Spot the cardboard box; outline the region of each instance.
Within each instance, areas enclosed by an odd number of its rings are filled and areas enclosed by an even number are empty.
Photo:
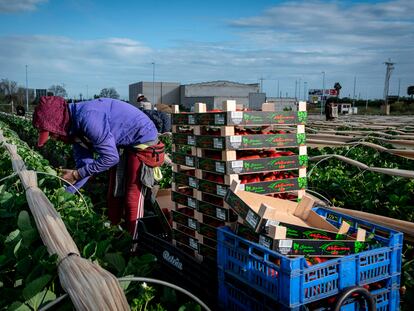
[[[194,209],[197,209],[198,202],[194,197],[185,195],[181,193],[175,192],[177,191],[172,191],[172,197],[171,195],[172,201],[173,201],[184,206],[187,206]]]
[[[197,164],[197,157],[195,156],[188,155],[186,154],[173,152],[172,155],[172,159],[173,163],[186,166],[189,167],[193,167],[195,168]]]
[[[197,189],[198,189],[199,184],[199,180],[195,177],[184,173],[173,172],[172,175],[172,179],[175,183],[183,185],[187,185],[192,188]]]
[[[259,244],[269,249],[274,250],[286,255],[295,256],[301,255],[312,257],[312,256],[335,257],[347,255],[360,252],[366,248],[367,244],[362,241],[355,240],[348,236],[332,232],[312,228],[308,228],[287,224],[282,225],[286,227],[277,226],[280,228],[284,228],[286,235],[279,236],[276,233],[277,240],[263,233],[257,233],[249,227],[238,223],[236,232],[239,236]]]
[[[228,111],[226,112],[202,113],[196,114],[196,122],[200,125],[220,126],[233,125],[271,125],[275,124],[282,125],[288,125],[305,124],[307,120],[307,113],[292,111],[269,112],[263,111]]]
[[[196,144],[196,140],[195,135],[186,133],[173,133],[172,136],[172,142],[173,144],[184,145],[195,146]]]
[[[280,193],[284,192],[293,191],[304,189],[306,189],[307,185],[307,181],[306,177],[299,177],[297,178],[293,178],[283,179],[271,181],[265,181],[253,183],[243,184],[240,185],[240,189],[249,192],[260,194]]]
[[[173,239],[183,244],[188,246],[197,251],[200,252],[200,245],[202,245],[203,244],[198,241],[198,239],[178,230],[174,229],[173,230]],[[204,245],[214,249],[215,248],[217,247],[217,241],[214,240],[206,237],[203,237],[203,242]]]
[[[221,136],[196,136],[196,146],[201,148],[221,150],[236,150],[249,149],[272,148],[276,147],[291,148],[300,146],[305,144],[306,138],[306,133],[291,133],[289,134],[267,134],[245,135]]]
[[[197,239],[178,230],[174,229],[173,229],[172,233],[173,237],[173,239],[187,246],[188,246],[194,250],[199,251],[199,243]]]
[[[307,167],[308,159],[307,155],[303,155],[299,156],[295,155],[293,156],[287,156],[271,158],[266,158],[247,160],[242,160],[224,161],[207,158],[198,158],[197,167],[204,170],[224,174],[237,174],[246,173],[263,172],[279,170],[297,169],[303,167]]]
[[[203,179],[198,181],[199,183],[199,187],[198,189],[203,192],[208,193],[222,197],[225,197],[227,190],[229,186],[213,182],[208,180]]]
[[[195,125],[196,123],[196,118],[194,113],[174,113],[170,116],[172,116],[171,121],[172,121],[172,125]]]
[[[197,211],[198,211],[203,214],[208,215],[215,218],[226,222],[230,222],[234,221],[234,218],[238,219],[237,218],[233,216],[230,210],[210,203],[202,201],[198,201],[197,207]]]
[[[284,200],[240,190],[241,185],[237,182],[233,182],[225,197],[225,201],[238,215],[244,219],[245,224],[250,226],[256,232],[260,232],[268,220],[291,224],[304,227],[321,229],[333,232],[338,232],[337,228],[311,210],[311,208],[314,202],[311,198],[304,196],[299,204],[288,200]]]
[[[173,221],[194,230],[198,230],[198,221],[195,219],[184,214],[180,213],[176,211],[172,211],[172,213]]]
[[[226,202],[243,220],[244,226],[239,226],[237,230],[243,237],[286,255],[327,256],[337,257],[359,252],[365,249],[365,230],[359,228],[356,240],[345,236],[350,226],[347,222],[338,229],[311,209],[315,201],[307,195],[303,196],[299,204],[287,200],[283,200],[238,190],[239,183],[233,182],[225,197]],[[268,233],[264,234],[267,226]]]

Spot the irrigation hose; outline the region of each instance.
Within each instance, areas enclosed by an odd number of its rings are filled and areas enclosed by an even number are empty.
[[[15,172],[11,174],[1,179],[0,178],[0,183],[1,183],[6,180],[10,178],[14,177],[18,174]]]
[[[344,302],[354,294],[358,294],[366,301],[367,305],[367,311],[376,311],[376,305],[372,295],[368,290],[363,287],[352,287],[347,289],[346,289],[339,295],[338,300],[335,306],[334,311],[340,311],[342,306]]]
[[[121,282],[131,281],[144,282],[153,283],[169,287],[174,289],[185,294],[191,298],[204,308],[207,311],[211,311],[211,309],[197,297],[193,294],[182,288],[174,284],[164,281],[156,279],[143,277],[125,277],[121,278],[118,278],[118,281]],[[44,306],[38,311],[45,311],[49,309],[60,302],[62,300],[68,296],[68,294],[65,294]]]
[[[156,279],[151,278],[139,277],[122,277],[124,278],[120,278],[117,280],[121,282],[124,281],[132,281],[145,282],[158,284],[170,287],[185,294],[194,300],[206,310],[211,311],[209,307],[197,297],[193,294],[186,290],[174,284],[164,281]]]
[[[328,205],[328,207],[331,206],[333,206],[333,203],[327,198],[318,192],[310,189],[306,189],[306,192],[310,192],[317,195],[323,199],[324,200],[325,200]]]
[[[69,295],[67,294],[65,294],[61,296],[52,301],[40,309],[38,310],[40,311],[44,311],[49,309],[57,304]]]
[[[62,178],[59,176],[44,172],[36,171],[37,174],[42,174],[54,177],[56,177],[62,181],[73,187],[75,190],[80,196],[84,203],[86,208],[89,210],[89,207],[84,197],[80,191],[72,184],[66,180]]]

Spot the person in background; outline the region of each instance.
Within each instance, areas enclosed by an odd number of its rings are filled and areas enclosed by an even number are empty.
[[[26,110],[25,112],[25,108],[21,105],[18,105],[16,108],[16,114],[19,116],[25,116]]]
[[[139,93],[136,100],[138,105],[139,106],[137,107],[141,109],[145,107],[143,106],[149,107],[150,111],[152,109],[152,105],[149,101],[144,95],[144,94]]]
[[[333,115],[333,107],[335,106],[336,98],[337,97],[331,97],[327,99],[325,105],[325,111],[326,121],[331,121],[335,119]]]
[[[75,189],[83,186],[91,176],[110,170],[109,186],[107,199],[108,207],[108,217],[113,224],[119,224],[124,216],[126,224],[126,228],[135,239],[137,232],[137,221],[144,215],[144,196],[150,191],[154,181],[154,173],[164,160],[164,144],[158,141],[158,134],[155,125],[142,111],[123,101],[107,98],[101,98],[69,105],[63,98],[55,96],[40,97],[40,103],[36,106],[33,116],[33,126],[39,130],[38,147],[44,146],[50,136],[50,138],[72,144],[77,169],[65,169],[61,170],[62,178],[72,184],[66,190],[73,193]],[[120,158],[126,160],[120,162]]]
[[[164,112],[159,111],[154,107],[152,105],[148,100],[143,94],[138,94],[137,98],[137,102],[138,106],[154,123],[159,133],[164,133],[171,132],[171,115]]]

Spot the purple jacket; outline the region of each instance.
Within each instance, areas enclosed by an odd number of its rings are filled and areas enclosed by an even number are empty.
[[[74,185],[78,188],[82,187],[90,176],[107,170],[119,162],[119,157],[117,147],[132,146],[157,140],[157,130],[154,124],[143,112],[131,105],[122,101],[108,98],[101,98],[95,100],[87,101],[74,104],[69,104],[69,110],[71,122],[71,126],[69,134],[76,137],[78,142],[73,145],[74,156],[81,179]],[[97,157],[94,159],[93,152],[97,153]],[[73,192],[74,190],[69,188],[68,191]]]

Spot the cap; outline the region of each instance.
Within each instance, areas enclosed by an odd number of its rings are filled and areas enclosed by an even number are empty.
[[[137,96],[137,100],[138,100],[146,97],[142,94],[140,92]]]
[[[38,143],[38,147],[42,147],[47,141],[49,137],[49,131],[41,130],[39,132]]]

